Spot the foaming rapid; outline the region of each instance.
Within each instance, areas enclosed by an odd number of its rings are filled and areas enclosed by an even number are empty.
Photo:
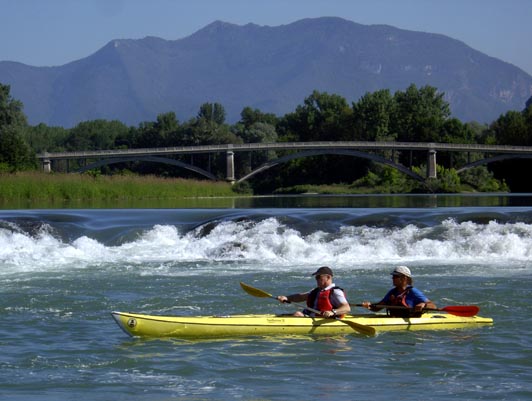
[[[130,264],[217,261],[229,262],[234,261],[273,265],[300,265],[333,264],[337,266],[364,265],[370,263],[409,263],[428,260],[431,264],[446,263],[460,264],[477,263],[488,264],[513,263],[523,266],[532,259],[532,224],[520,223],[500,223],[493,221],[483,224],[468,221],[458,222],[451,218],[429,227],[421,227],[411,224],[400,227],[374,227],[366,225],[340,225],[338,229],[326,232],[317,228],[304,233],[282,222],[280,218],[270,217],[258,221],[246,220],[209,222],[190,230],[180,229],[174,225],[156,224],[142,232],[135,238],[116,245],[108,245],[88,236],[81,236],[70,241],[61,240],[48,225],[44,224],[37,230],[30,233],[24,232],[14,224],[0,228],[0,274],[16,272],[69,269],[106,264]]]

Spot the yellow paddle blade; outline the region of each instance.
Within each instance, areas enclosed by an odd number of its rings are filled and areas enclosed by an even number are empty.
[[[375,336],[376,334],[376,329],[372,327],[367,325],[361,324],[347,320],[337,319],[338,320],[346,324],[355,330],[362,334],[369,336]]]
[[[251,295],[257,297],[261,297],[272,298],[274,297],[270,294],[264,291],[254,287],[248,285],[240,281],[240,285],[244,291]]]

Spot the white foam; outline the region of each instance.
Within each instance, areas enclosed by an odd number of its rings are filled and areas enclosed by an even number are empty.
[[[275,218],[269,218],[258,222],[230,221],[217,223],[208,231],[201,227],[183,234],[173,225],[155,225],[134,240],[117,246],[108,246],[86,236],[79,237],[70,243],[64,243],[45,230],[35,236],[0,228],[0,274],[18,271],[49,270],[75,267],[80,268],[108,263],[128,264],[218,261],[226,262],[237,261],[273,265],[312,265],[329,263],[338,266],[363,266],[369,263],[389,263],[425,261],[461,264],[468,263],[499,264],[503,261],[510,264],[515,263],[521,269],[532,260],[532,225],[523,223],[500,224],[494,221],[484,224],[469,222],[458,223],[452,219],[447,219],[437,226],[421,228],[413,225],[391,228],[360,226],[343,226],[336,234],[318,231],[305,235],[281,223]]]

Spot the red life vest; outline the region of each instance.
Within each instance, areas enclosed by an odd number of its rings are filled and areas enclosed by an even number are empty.
[[[335,289],[344,290],[341,288],[336,286],[326,290],[321,290],[318,288],[313,289],[309,294],[307,298],[307,306],[311,308],[317,309],[321,311],[332,311],[335,307],[339,307],[341,305],[332,305],[331,298]],[[315,302],[317,297],[317,303]]]
[[[390,305],[394,305],[401,306],[409,307],[409,306],[406,301],[406,297],[410,291],[411,287],[407,287],[404,291],[396,295],[391,294],[390,299]]]
[[[396,306],[403,306],[409,309],[403,310],[399,309],[387,309],[388,315],[395,317],[410,317],[414,316],[409,306],[406,301],[406,298],[412,287],[410,286],[403,291],[396,295],[392,294],[389,299],[389,304]]]

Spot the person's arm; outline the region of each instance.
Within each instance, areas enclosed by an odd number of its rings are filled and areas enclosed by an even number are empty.
[[[347,303],[342,303],[331,311],[326,311],[322,312],[322,316],[326,317],[327,318],[335,318],[347,314],[351,311],[350,305],[346,302]]]
[[[299,302],[306,301],[308,296],[308,293],[299,293],[297,294],[293,294],[286,296],[283,295],[277,296],[277,300],[282,303]]]
[[[335,289],[333,295],[333,299],[332,299],[334,307],[332,311],[323,311],[321,316],[328,318],[335,318],[346,314],[350,312],[351,308],[347,300],[343,291],[339,289]]]
[[[362,305],[370,310],[375,312],[379,311],[385,307],[378,307],[375,305],[385,305],[389,303],[390,295],[392,293],[393,289],[392,287],[392,289],[388,291],[384,297],[379,301],[375,303],[372,303],[368,301],[363,301]]]
[[[380,310],[384,308],[380,307],[375,306],[377,305],[382,305],[384,304],[382,300],[376,303],[372,303],[368,301],[364,301],[362,302],[362,306],[370,310],[375,312]]]
[[[436,305],[427,297],[423,294],[423,292],[415,288],[412,288],[411,293],[415,296],[414,301],[414,309],[416,312],[420,312],[425,308],[436,309]]]
[[[435,304],[427,298],[426,301],[421,302],[417,303],[414,307],[414,310],[417,312],[422,312],[422,311],[424,308],[435,309],[437,308]]]

